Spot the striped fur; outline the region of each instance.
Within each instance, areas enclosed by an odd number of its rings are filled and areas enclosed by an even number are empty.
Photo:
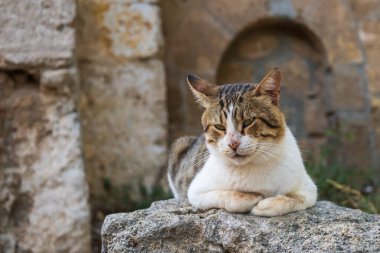
[[[191,182],[194,177],[199,171],[203,166],[206,159],[208,158],[209,154],[205,144],[205,139],[203,135],[197,137],[193,136],[187,136],[179,138],[173,143],[171,148],[168,165],[168,180],[173,193],[174,197],[178,199],[186,199],[187,190]]]

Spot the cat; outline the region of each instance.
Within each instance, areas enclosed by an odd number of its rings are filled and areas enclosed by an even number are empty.
[[[259,84],[227,84],[219,86],[210,83],[205,80],[193,75],[187,76],[187,82],[198,103],[205,109],[201,121],[205,133],[197,137],[193,136],[181,137],[174,142],[171,149],[168,165],[168,179],[171,190],[175,198],[179,200],[188,199],[191,205],[198,209],[204,210],[212,208],[221,208],[233,213],[249,213],[260,216],[278,216],[309,208],[315,204],[317,197],[317,188],[305,169],[301,155],[294,136],[286,124],[284,115],[281,111],[279,106],[281,74],[278,69],[273,69],[262,80]]]

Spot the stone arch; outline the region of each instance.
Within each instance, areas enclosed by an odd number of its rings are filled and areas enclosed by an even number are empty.
[[[224,0],[204,1],[190,1],[174,0],[162,2],[163,19],[165,40],[165,60],[167,76],[169,119],[169,134],[171,140],[181,135],[196,134],[201,132],[200,120],[201,110],[195,106],[192,96],[188,90],[184,78],[189,73],[194,73],[213,81],[217,81],[219,64],[226,50],[239,34],[261,20],[270,19],[288,20],[292,23],[307,27],[320,41],[324,48],[324,65],[326,73],[322,74],[326,94],[324,103],[325,107],[324,111],[329,114],[330,118],[358,136],[357,142],[346,142],[339,156],[342,164],[357,165],[361,167],[369,166],[371,159],[371,147],[376,148],[370,138],[374,128],[368,124],[371,120],[369,96],[368,91],[368,79],[366,71],[366,60],[363,53],[363,47],[360,43],[359,32],[351,6],[343,1],[322,0],[318,1],[286,0],[282,1],[266,0],[241,0],[238,5],[233,1]]]

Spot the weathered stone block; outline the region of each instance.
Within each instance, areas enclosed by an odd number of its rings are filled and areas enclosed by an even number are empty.
[[[362,62],[364,58],[360,49],[356,28],[354,23],[352,20],[351,9],[340,1],[335,1],[325,0],[315,1],[293,0],[293,5],[298,14],[298,18],[313,32],[320,38],[325,47],[329,63],[331,64],[348,63],[358,63]]]
[[[47,92],[39,90],[37,78],[25,72],[19,70],[2,73],[0,79],[0,86],[4,89],[0,93],[0,117],[1,121],[0,136],[0,252],[60,252],[85,253],[90,251],[90,239],[88,195],[80,147],[80,127],[74,101],[71,97],[61,97],[51,91]]]
[[[61,66],[65,66],[73,62],[74,38],[74,31],[73,26],[75,14],[75,0],[47,0],[21,1],[5,0],[0,3],[0,67],[11,68],[45,66],[54,67]]]
[[[81,66],[82,75],[81,86],[82,91],[81,110],[83,133],[83,146],[91,193],[97,198],[105,194],[104,181],[109,182],[112,187],[126,187],[131,189],[130,194],[134,200],[141,200],[138,191],[140,186],[146,187],[149,192],[156,181],[159,173],[166,163],[167,120],[166,103],[165,75],[163,65],[160,61],[154,60],[140,62],[128,62],[124,65],[114,66],[106,66],[102,64],[86,64]],[[109,196],[110,199],[119,196]],[[102,203],[104,207],[108,203]]]
[[[359,0],[361,1],[353,0],[349,0],[348,2],[351,8],[353,13],[358,20],[360,20],[376,16],[379,16],[380,10],[380,5],[378,0]]]
[[[102,229],[102,253],[143,252],[278,252],[375,252],[380,251],[380,215],[372,215],[356,210],[341,207],[327,201],[319,202],[313,208],[279,217],[267,218],[244,214],[234,214],[221,210],[213,209],[206,211],[197,211],[185,203],[179,203],[174,200],[155,202],[149,209],[141,210],[130,213],[113,214],[106,217]]]
[[[326,131],[328,127],[328,124],[326,116],[326,110],[324,105],[321,99],[317,98],[318,99],[308,99],[305,103],[305,115],[304,120],[305,120],[304,124],[306,128],[309,135],[323,135]]]
[[[159,14],[159,7],[145,3],[133,3],[130,5],[119,3],[110,5],[104,16],[104,27],[109,33],[109,38],[111,41],[111,50],[116,57],[123,56],[127,58],[148,57],[157,53],[162,43],[161,30],[161,20]]]
[[[253,21],[269,16],[268,4],[268,0],[240,0],[238,5],[236,2],[227,0],[215,0],[211,1],[205,1],[206,7],[217,20],[221,21],[223,25],[230,33],[235,35],[242,31],[242,30],[250,25],[252,25]]]
[[[173,37],[166,42],[167,56],[173,60],[168,64],[173,64],[180,68],[189,69],[197,73],[208,72],[213,72],[218,65],[223,53],[231,39],[231,35],[222,29],[221,28],[216,20],[204,9],[199,9],[195,10],[191,9],[179,26],[177,31]],[[206,37],[209,39],[204,43],[200,43],[200,39]],[[204,27],[204,29],[199,29],[199,27]],[[192,46],[189,47],[189,42]],[[194,52],[198,52],[195,55]]]
[[[72,68],[68,69],[64,69],[48,70],[42,71],[40,78],[40,89],[46,93],[51,92],[57,95],[57,94],[67,96],[71,96],[76,97],[78,93],[77,71],[76,68]]]
[[[379,44],[380,36],[380,18],[377,20],[368,20],[362,21],[360,25],[359,36],[362,42],[363,42],[364,48],[366,52],[368,63],[367,61],[366,70],[368,77],[368,88],[371,93],[376,93],[380,96],[380,73],[379,69],[380,63],[380,48]]]
[[[365,105],[365,78],[361,75],[360,70],[357,66],[341,66],[334,69],[334,77],[332,93],[333,97],[333,103],[336,109],[341,110],[363,110]]]
[[[137,1],[129,1],[129,2],[113,0],[101,1],[95,1],[79,0],[79,20],[78,32],[81,42],[78,46],[78,52],[81,59],[89,59],[97,61],[115,61],[122,62],[128,59],[132,59],[142,57],[150,57],[157,54],[163,42],[161,31],[161,23],[159,7],[146,1],[145,2]]]

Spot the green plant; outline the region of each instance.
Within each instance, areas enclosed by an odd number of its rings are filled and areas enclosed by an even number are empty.
[[[103,182],[102,182],[105,193],[97,202],[96,206],[99,207],[96,209],[102,209],[106,213],[125,211],[125,212],[132,211],[149,207],[152,202],[159,200],[167,199],[171,197],[171,195],[165,188],[158,184],[148,189],[144,185],[141,179],[133,182],[129,184],[125,184],[116,186],[112,184],[112,181],[108,178],[103,178]]]
[[[329,140],[328,144],[321,147],[319,160],[308,156],[305,163],[309,173],[316,183],[318,188],[319,195],[319,199],[326,199],[347,207],[359,209],[371,213],[379,213],[380,209],[380,198],[378,190],[367,194],[362,193],[359,189],[362,189],[365,184],[372,184],[373,172],[368,168],[361,168],[344,166],[335,160],[336,153],[335,152],[342,144],[342,140],[349,141],[354,141],[354,135],[351,133],[338,134],[340,133],[336,131],[330,130],[325,133]]]

